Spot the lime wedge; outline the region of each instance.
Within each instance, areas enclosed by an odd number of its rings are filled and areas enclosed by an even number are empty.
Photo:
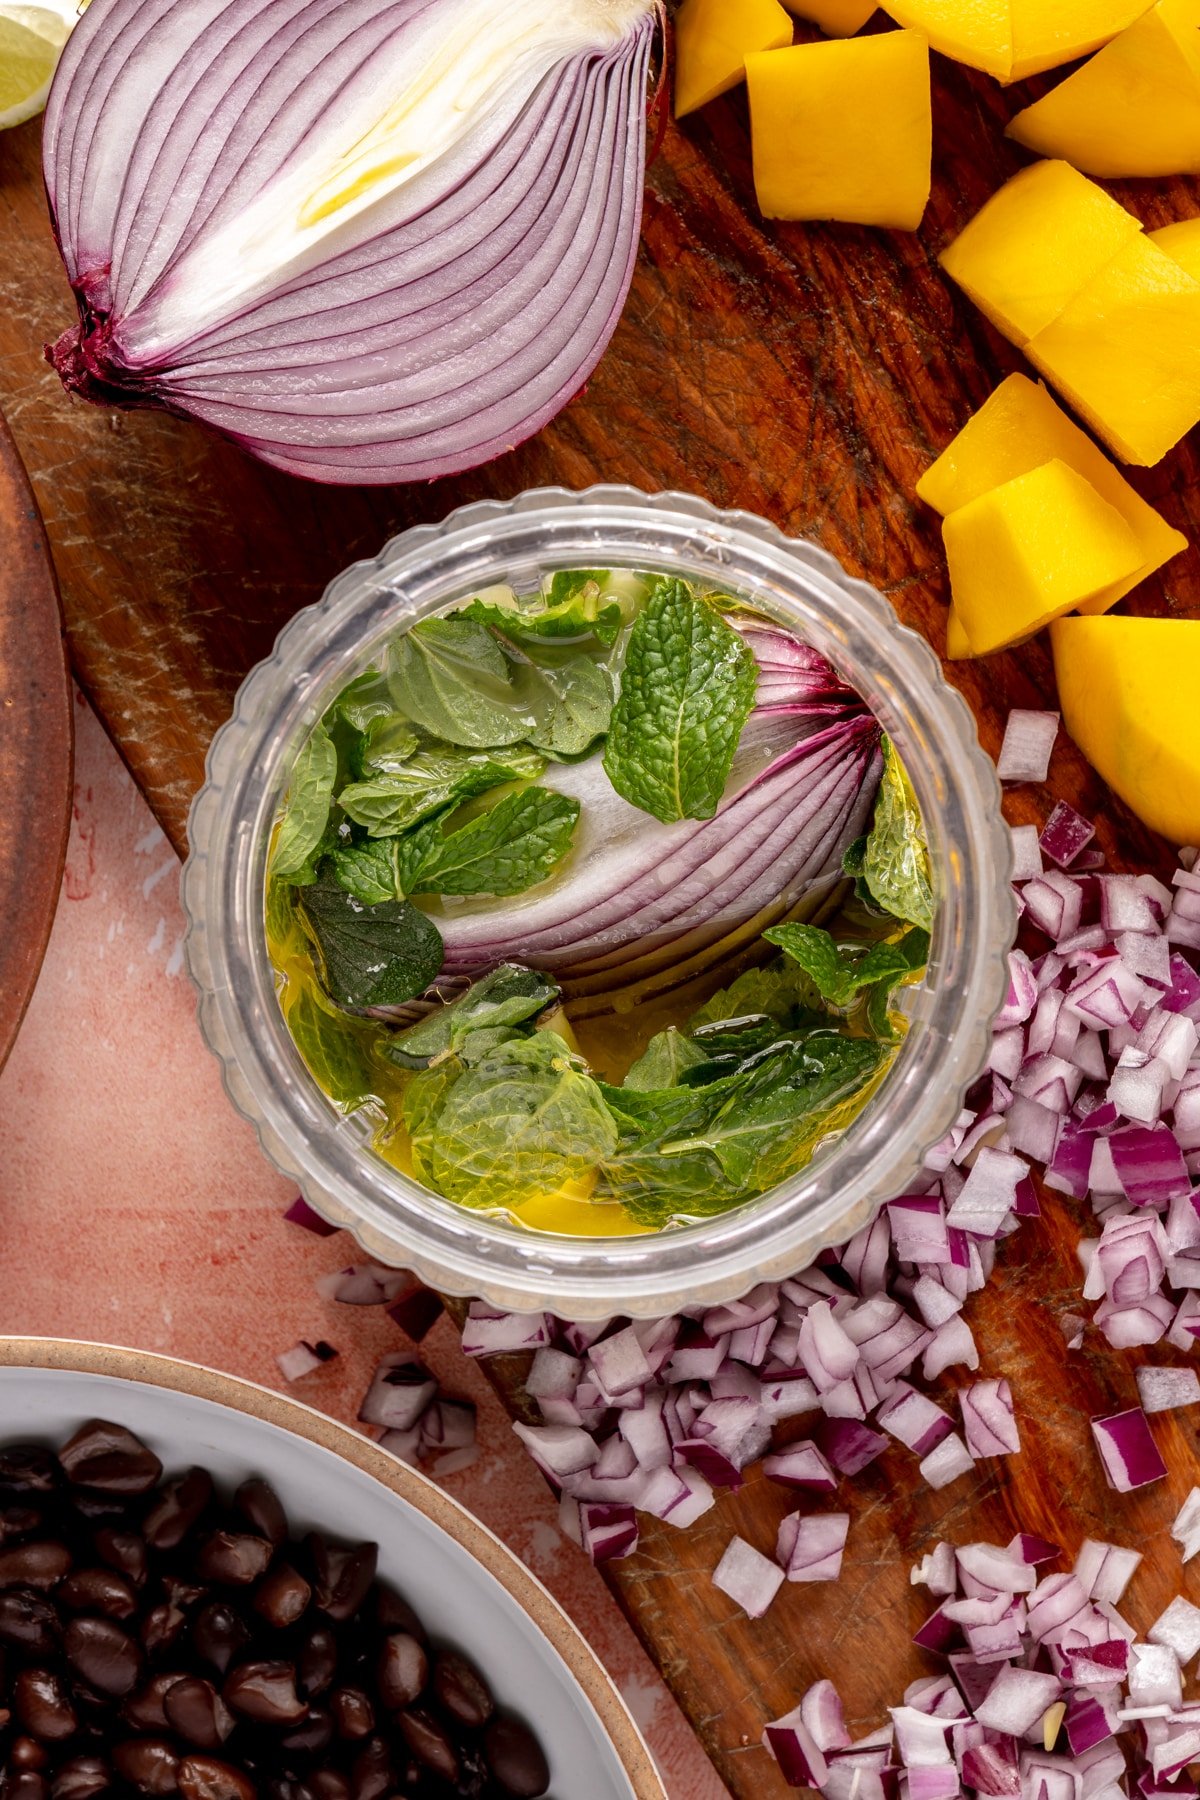
[[[62,47],[69,33],[70,25],[67,18],[54,11],[38,6],[12,5],[0,0],[0,130],[16,125],[32,117],[43,109]]]

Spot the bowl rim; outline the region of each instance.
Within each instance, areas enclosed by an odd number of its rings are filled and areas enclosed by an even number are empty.
[[[0,1369],[39,1369],[102,1376],[168,1390],[211,1402],[281,1429],[345,1460],[425,1516],[498,1581],[532,1621],[582,1689],[610,1741],[636,1800],[667,1800],[666,1791],[648,1747],[619,1690],[582,1633],[548,1589],[486,1525],[424,1475],[380,1448],[375,1442],[310,1405],[245,1378],[170,1355],[86,1340],[0,1334]]]

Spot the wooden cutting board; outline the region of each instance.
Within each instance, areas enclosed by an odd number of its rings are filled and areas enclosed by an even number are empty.
[[[919,474],[1019,357],[940,273],[935,254],[1022,160],[1001,133],[1024,98],[935,58],[935,195],[919,234],[762,225],[753,203],[744,99],[736,95],[670,132],[649,177],[642,253],[625,318],[588,391],[535,441],[475,475],[408,490],[318,490],[265,470],[194,428],[152,414],[112,415],[66,399],[39,353],[70,319],[70,303],[44,216],[34,125],[0,139],[0,397],[33,478],[56,553],[75,668],[173,842],[183,851],[187,805],[202,776],[204,751],[246,670],[268,650],[280,625],[350,560],[376,552],[388,534],[472,499],[554,482],[576,488],[601,479],[696,491],[723,507],[746,507],[818,542],[889,595],[903,619],[943,646],[946,590],[938,521],[911,498]],[[1004,1248],[1002,1273],[970,1310],[988,1371],[1012,1377],[1026,1449],[935,1496],[898,1449],[853,1483],[850,1547],[839,1584],[785,1590],[765,1620],[752,1624],[710,1586],[709,1574],[735,1529],[767,1551],[789,1500],[756,1477],[687,1535],[649,1529],[636,1556],[607,1574],[738,1799],[773,1800],[787,1790],[757,1742],[763,1722],[789,1709],[810,1679],[828,1673],[843,1688],[855,1728],[874,1726],[927,1661],[909,1647],[925,1598],[908,1587],[908,1566],[936,1537],[1008,1539],[1018,1524],[1075,1548],[1085,1533],[1136,1544],[1148,1553],[1130,1597],[1134,1620],[1146,1625],[1186,1581],[1166,1527],[1200,1471],[1188,1414],[1155,1425],[1172,1476],[1143,1496],[1122,1500],[1105,1490],[1090,1443],[1088,1416],[1134,1400],[1133,1355],[1065,1352],[1058,1318],[1078,1304],[1077,1219],[1056,1201]],[[1010,706],[1054,703],[1047,646],[1040,640],[1017,653],[947,669],[975,708],[985,746],[995,751]],[[1110,796],[1069,746],[1056,756],[1053,789],[1099,819],[1101,844],[1115,865],[1167,867],[1168,855]],[[1196,448],[1188,443],[1133,483],[1200,543]],[[1188,554],[1126,604],[1137,610],[1200,618],[1200,553]],[[1191,183],[1129,184],[1114,191],[1152,227],[1200,211]],[[1050,794],[1024,789],[1009,801],[1013,821],[1045,818]],[[518,1407],[519,1368],[498,1371],[501,1388]]]
[[[14,443],[0,415],[0,1068],[11,1049],[39,971],[55,914],[71,816],[73,719],[72,701],[58,597],[49,547],[35,500]]]

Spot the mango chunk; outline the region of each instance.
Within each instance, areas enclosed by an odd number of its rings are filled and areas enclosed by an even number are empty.
[[[818,42],[746,56],[755,185],[764,216],[792,220],[824,219],[913,230],[919,225],[929,197],[931,180],[932,124],[928,44],[917,32],[897,31],[874,36]]]
[[[1040,155],[1064,158],[1085,173],[1105,177],[1147,177],[1200,172],[1200,37],[1195,0],[1161,0],[1047,96],[1017,114],[1008,127],[1008,135]]]
[[[1012,31],[1009,0],[888,0],[887,12],[898,24],[921,32],[934,50],[1007,81],[1010,77],[1012,65]]]
[[[1002,485],[1055,459],[1071,468],[1123,517],[1139,544],[1142,560],[1137,570],[1083,606],[1082,611],[1103,611],[1169,559],[1187,547],[1187,539],[1143,499],[1089,437],[1061,410],[1045,388],[1019,373],[1004,380],[917,484],[917,495],[941,514],[949,514]]]
[[[1195,281],[1200,282],[1200,217],[1181,221],[1147,234],[1148,241],[1177,262]]]
[[[1114,617],[1058,620],[1050,629],[1060,701],[1067,730],[1100,775],[1145,823],[1179,846],[1200,842],[1200,621],[1175,619]]]
[[[1058,317],[1067,304],[1125,245],[1142,234],[1139,221],[1064,161],[1051,161],[1034,165],[1015,176],[991,198],[940,256],[943,267],[1000,331],[1021,347]]]
[[[947,628],[946,659],[953,661],[970,659],[973,653],[965,631],[955,608],[952,604],[948,613]]]
[[[683,117],[745,80],[745,58],[749,52],[765,51],[792,44],[793,32],[791,19],[778,0],[684,0],[676,16],[674,104],[676,117]]]
[[[1060,390],[1107,445],[1126,462],[1154,465],[1200,420],[1200,285],[1173,259],[1141,235],[1128,243],[1064,308],[1057,318],[1024,346],[1031,361]]]
[[[1013,57],[1010,80],[1018,81],[1094,52],[1132,24],[1147,9],[1147,0],[1011,0]]]
[[[825,33],[834,37],[847,37],[853,35],[862,28],[878,9],[878,0],[787,0],[789,10],[795,15],[817,25]]]
[[[1121,515],[1075,470],[1056,459],[979,497],[944,518],[943,531],[955,611],[974,655],[984,655],[1024,640],[1053,619],[1090,600],[1132,574],[1142,559],[1137,539]]]

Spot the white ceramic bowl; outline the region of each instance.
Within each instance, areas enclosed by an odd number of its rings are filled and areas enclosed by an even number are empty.
[[[229,1489],[256,1473],[277,1489],[295,1529],[323,1529],[340,1537],[379,1543],[379,1571],[411,1601],[432,1635],[456,1644],[479,1662],[502,1705],[524,1717],[537,1734],[550,1762],[554,1800],[666,1800],[648,1750],[615,1688],[587,1644],[545,1589],[490,1532],[440,1489],[366,1439],[303,1405],[239,1379],[180,1361],[131,1350],[54,1340],[0,1337],[0,1441],[63,1442],[87,1417],[104,1417],[125,1424],[157,1451],[168,1473],[201,1462]]]

